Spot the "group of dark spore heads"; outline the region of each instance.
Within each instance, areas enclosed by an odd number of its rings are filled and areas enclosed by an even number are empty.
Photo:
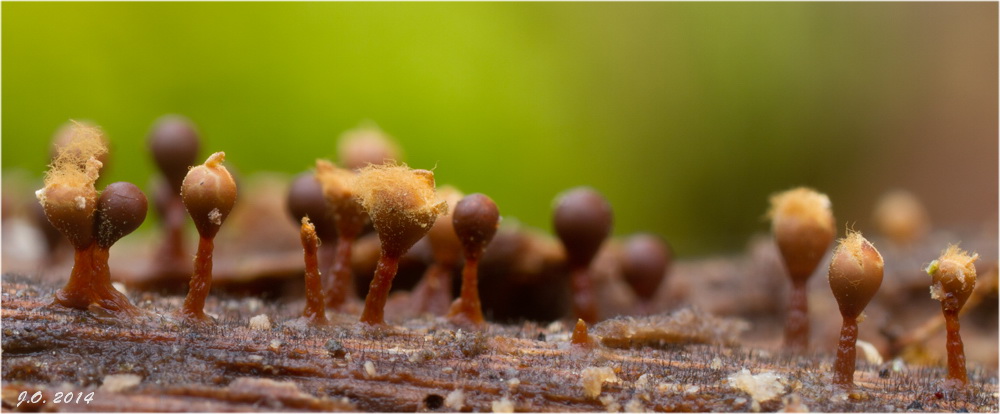
[[[413,303],[419,310],[446,316],[450,322],[475,329],[485,323],[478,291],[478,264],[500,225],[499,207],[488,196],[476,193],[465,196],[450,186],[435,189],[434,173],[397,164],[398,149],[379,132],[364,129],[340,141],[340,165],[317,159],[315,170],[294,177],[287,196],[288,210],[301,224],[306,283],[306,306],[302,315],[315,325],[329,324],[325,311],[345,312],[357,305],[351,268],[352,246],[370,224],[378,236],[381,252],[359,321],[372,325],[384,325],[384,308],[402,256],[418,241],[427,236],[436,263],[426,273]],[[94,187],[107,154],[107,143],[98,127],[75,122],[61,135],[43,187],[36,194],[50,223],[69,240],[75,251],[74,264],[67,284],[55,294],[54,304],[126,318],[140,317],[145,314],[112,286],[108,260],[110,247],[145,221],[147,198],[133,183],[114,182],[98,193]],[[159,258],[165,265],[185,256],[182,241],[185,211],[192,219],[200,237],[187,297],[172,317],[189,325],[213,324],[213,319],[203,311],[212,281],[213,240],[236,203],[237,184],[223,163],[226,154],[216,151],[202,165],[194,165],[201,145],[195,127],[184,117],[166,115],[153,126],[149,136],[149,149],[164,179],[154,191],[154,204],[166,231]],[[806,350],[809,331],[806,283],[835,240],[835,224],[828,196],[806,188],[795,188],[771,197],[772,231],[790,277],[792,289],[786,321],[785,345],[791,351]],[[598,322],[598,300],[590,270],[593,260],[610,234],[613,222],[611,205],[594,189],[582,187],[566,191],[556,199],[553,217],[554,231],[561,241],[570,278],[572,309],[581,324]],[[881,285],[884,261],[875,247],[858,232],[850,231],[835,247],[828,272],[830,286],[844,320],[833,371],[834,383],[848,388],[853,387],[858,323],[864,309]],[[948,387],[961,388],[968,383],[957,315],[976,285],[975,255],[950,246],[925,269],[931,277],[932,298],[940,300],[947,327]],[[659,236],[640,234],[630,237],[621,252],[622,275],[641,300],[650,301],[666,274],[673,253]],[[449,270],[464,260],[461,293],[452,303],[449,289],[434,288],[450,281]]]

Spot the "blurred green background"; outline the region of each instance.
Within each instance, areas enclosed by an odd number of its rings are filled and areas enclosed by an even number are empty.
[[[768,229],[762,218],[770,193],[798,185],[810,185],[830,194],[838,222],[866,230],[875,198],[888,188],[905,187],[924,199],[937,225],[997,227],[998,4],[988,3],[116,3],[2,3],[2,166],[5,173],[23,168],[40,177],[46,166],[52,132],[69,119],[87,119],[102,125],[113,143],[111,180],[129,180],[147,189],[154,166],[145,150],[145,136],[153,120],[166,113],[182,113],[196,122],[203,135],[203,152],[226,150],[228,163],[244,174],[268,170],[295,173],[309,168],[316,157],[334,157],[339,133],[370,119],[401,142],[411,167],[436,168],[437,182],[493,196],[504,215],[548,231],[552,198],[564,188],[586,184],[601,190],[615,206],[617,235],[645,229],[666,235],[681,256],[740,249],[751,233]]]

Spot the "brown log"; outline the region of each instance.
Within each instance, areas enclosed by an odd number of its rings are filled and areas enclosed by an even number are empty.
[[[489,411],[511,407],[518,411],[604,411],[613,409],[671,411],[771,411],[804,406],[813,411],[997,411],[996,374],[971,365],[967,391],[955,392],[939,387],[946,373],[940,368],[905,367],[901,370],[859,362],[855,378],[856,388],[848,394],[830,386],[832,354],[781,355],[725,343],[735,336],[705,336],[705,323],[732,324],[730,320],[685,310],[684,318],[700,325],[699,335],[685,335],[685,322],[674,316],[612,320],[594,326],[598,345],[586,352],[569,345],[571,326],[501,325],[487,323],[482,330],[466,331],[439,319],[387,320],[388,326],[378,327],[357,323],[357,315],[331,313],[332,324],[315,328],[297,317],[299,306],[264,304],[254,300],[209,298],[205,310],[219,321],[211,326],[186,326],[168,316],[180,305],[180,298],[143,293],[129,298],[152,316],[128,320],[50,305],[54,287],[37,283],[34,278],[7,274],[3,284],[3,408],[13,410],[102,411],[250,411],[258,410],[363,411]],[[753,375],[772,371],[783,379],[779,397],[759,402],[726,380],[746,367]],[[95,392],[91,403],[54,404],[55,392]],[[247,320],[263,312],[273,321],[270,329],[252,330]],[[29,396],[41,390],[47,403],[15,405],[22,390]],[[139,383],[126,387],[114,387],[110,375],[138,375]],[[592,376],[606,366],[614,374],[608,383]],[[627,337],[631,323],[643,327],[642,336]],[[600,384],[595,397],[587,382]]]

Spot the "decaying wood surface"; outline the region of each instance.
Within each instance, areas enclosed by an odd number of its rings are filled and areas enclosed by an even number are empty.
[[[2,287],[3,409],[73,411],[217,411],[282,410],[347,411],[769,411],[782,410],[837,411],[998,411],[997,372],[970,365],[971,385],[964,391],[942,389],[943,369],[911,367],[898,362],[874,365],[859,360],[855,390],[848,392],[829,386],[831,354],[785,355],[739,346],[737,333],[747,325],[738,320],[718,318],[688,308],[669,315],[606,321],[589,329],[597,344],[590,348],[570,345],[571,325],[488,325],[481,329],[451,325],[441,319],[417,318],[378,328],[358,324],[356,315],[330,313],[331,325],[311,328],[298,318],[300,303],[265,303],[256,299],[210,299],[207,308],[219,321],[210,327],[182,326],[166,317],[181,299],[146,293],[131,294],[129,299],[148,312],[147,317],[127,322],[92,313],[49,306],[54,287],[30,277],[6,274]],[[54,405],[55,392],[95,392],[92,402]],[[22,392],[29,396],[40,390],[46,403],[16,405]],[[260,317],[251,325],[250,317],[268,315],[267,324]]]

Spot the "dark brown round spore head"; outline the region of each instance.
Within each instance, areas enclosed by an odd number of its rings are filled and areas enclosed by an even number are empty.
[[[148,142],[150,150],[158,167],[171,184],[171,187],[178,191],[189,167],[196,163],[200,145],[199,136],[193,124],[187,118],[177,115],[167,115],[158,119],[154,124],[149,134]]]
[[[499,211],[494,201],[484,194],[476,193],[462,198],[457,204],[454,211],[452,222],[456,233],[463,246],[467,258],[471,256],[478,258],[497,232],[500,219]]]
[[[621,269],[625,279],[639,297],[645,300],[652,299],[666,275],[668,267],[672,260],[672,253],[668,245],[658,236],[651,234],[636,234],[626,240],[621,251]]]
[[[147,198],[139,188],[133,184],[126,182],[115,182],[107,186],[98,199],[95,219],[97,242],[100,247],[108,248],[121,238],[137,229],[145,219],[148,208]]]
[[[290,185],[287,200],[287,209],[297,224],[301,222],[302,218],[308,216],[321,240],[329,240],[336,236],[336,226],[331,216],[331,211],[325,199],[322,187],[313,172],[309,171],[296,175]]]
[[[191,168],[185,177],[181,189],[182,199],[200,234],[204,238],[214,238],[222,224],[234,206],[237,195],[236,184],[232,176],[225,167],[221,164],[225,157],[225,153],[217,152],[210,156],[204,164]]]
[[[601,245],[611,232],[613,219],[611,206],[604,197],[594,190],[586,187],[578,187],[565,192],[557,198],[554,214],[554,223],[555,231],[565,247],[568,260],[573,266],[585,266],[590,262],[599,249]]]

